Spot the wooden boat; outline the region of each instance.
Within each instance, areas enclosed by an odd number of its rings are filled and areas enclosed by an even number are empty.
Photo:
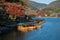
[[[19,25],[17,29],[22,32],[26,32],[36,30],[42,28],[42,27],[41,23],[42,24],[46,21],[42,20],[38,22],[37,21],[35,25],[31,24],[33,25],[26,25],[28,24],[23,25]]]

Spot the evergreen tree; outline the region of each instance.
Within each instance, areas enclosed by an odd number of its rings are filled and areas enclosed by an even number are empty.
[[[10,2],[13,3],[11,2],[17,3],[21,3],[19,4],[25,5],[25,3],[21,0],[7,0],[5,1]]]
[[[19,2],[19,0],[5,0],[8,2]]]

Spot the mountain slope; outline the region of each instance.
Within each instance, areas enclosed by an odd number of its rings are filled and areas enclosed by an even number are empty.
[[[60,1],[55,1],[51,3],[47,6],[50,7],[60,7]]]
[[[49,15],[55,15],[60,14],[60,1],[55,1],[51,3],[47,6],[47,7],[42,10],[44,10],[48,11]]]
[[[33,9],[42,9],[46,7],[47,5],[48,4],[39,3],[32,1],[30,1],[30,3],[29,7]]]

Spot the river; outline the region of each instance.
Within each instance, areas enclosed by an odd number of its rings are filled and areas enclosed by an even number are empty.
[[[46,20],[46,21],[43,25],[42,23],[42,28],[37,30],[26,32],[28,33],[24,33],[22,34],[18,32],[12,32],[6,37],[7,36],[3,37],[4,39],[5,40],[60,40],[60,18],[42,18]],[[34,20],[38,19],[39,18],[34,18]],[[13,36],[12,37],[12,35],[13,35]]]
[[[25,36],[24,40],[60,40],[60,18],[43,18],[47,21],[43,24],[42,23],[42,28],[37,30],[26,33]],[[37,19],[37,18],[36,17],[36,19]]]

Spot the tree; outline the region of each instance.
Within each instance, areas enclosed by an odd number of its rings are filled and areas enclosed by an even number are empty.
[[[4,1],[11,2],[19,2],[19,0],[6,0]]]
[[[29,0],[21,0],[19,1],[23,1],[26,6],[29,6]]]

